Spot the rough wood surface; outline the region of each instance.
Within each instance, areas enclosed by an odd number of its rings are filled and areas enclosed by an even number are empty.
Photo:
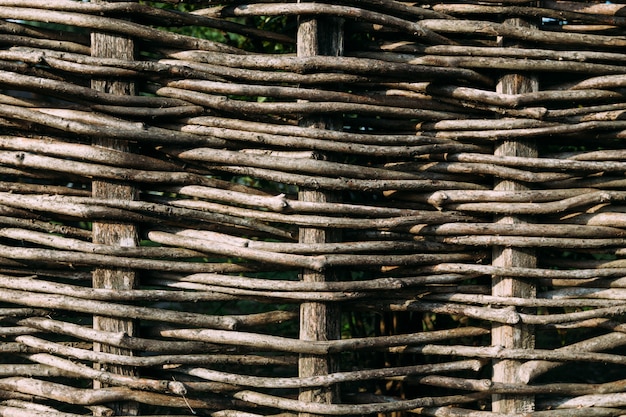
[[[94,222],[92,226],[94,243],[114,246],[129,247],[134,247],[138,245],[137,227],[131,223]],[[132,39],[98,32],[92,34],[91,45],[91,55],[95,57],[113,58],[131,61],[135,59],[134,43]],[[135,288],[137,277],[135,271],[128,269],[97,268],[93,272],[93,287],[121,291],[129,290]],[[97,198],[123,200],[136,200],[136,189],[131,185],[118,182],[94,181],[92,185],[93,197]],[[94,79],[91,86],[95,90],[110,94],[125,96],[136,96],[135,85],[131,82],[109,78],[100,80]],[[133,336],[136,332],[134,321],[130,319],[115,318],[108,316],[93,316],[93,329],[128,333]],[[92,144],[126,153],[131,153],[130,144],[122,139],[95,138]],[[96,362],[94,365],[98,371],[124,375],[136,375],[136,371],[131,367],[106,364]],[[138,403],[126,402],[112,405],[118,414],[139,415]],[[132,355],[132,351],[95,342],[93,351],[106,353]],[[94,382],[94,388],[98,389],[103,386],[97,378]],[[96,4],[104,2],[100,0],[96,0]],[[100,415],[97,411],[94,415]]]
[[[384,0],[344,0],[337,2],[146,1],[0,0],[0,326],[2,361],[0,368],[0,414],[19,417],[137,414],[127,405],[136,401],[147,416],[209,415],[220,417],[381,414],[396,417],[408,413],[444,417],[576,417],[625,415],[623,379],[626,301],[626,235],[625,66],[626,22],[618,4],[544,0],[540,5],[516,0],[470,4]]]
[[[523,323],[513,325],[495,324],[492,330],[492,345],[507,348],[516,348],[533,349],[535,345],[535,336],[533,327]],[[533,268],[537,266],[535,250],[511,246],[495,246],[493,250],[493,257],[492,264],[497,267],[512,267]],[[492,295],[504,297],[535,298],[536,294],[536,287],[534,283],[522,279],[504,276],[494,275],[492,282]],[[492,408],[494,412],[507,413],[523,413],[533,411],[535,407],[533,396],[494,394],[492,398]],[[499,82],[497,88],[499,93],[506,94],[523,94],[539,90],[537,80],[525,75],[515,74],[507,74]],[[494,156],[508,156],[533,158],[538,156],[537,148],[534,142],[516,140],[512,138],[496,144]],[[515,383],[519,380],[518,371],[521,363],[513,360],[502,360],[496,359],[493,364],[493,381],[499,383]],[[495,184],[494,191],[528,191],[528,186],[512,181],[501,180]],[[523,217],[515,216],[506,216],[496,219],[496,224],[511,224],[518,228],[523,229],[526,221]],[[517,19],[513,19],[505,23],[514,26],[527,26],[526,22]]]
[[[342,22],[341,18],[315,17],[301,17],[298,23],[297,51],[298,57],[304,57],[322,55],[339,56],[343,55],[343,37]],[[300,305],[300,339],[307,341],[324,341],[340,338],[341,313],[337,306],[322,302],[307,302]],[[320,355],[300,354],[298,375],[302,378],[329,374],[335,372],[337,366],[333,357],[329,355]],[[300,389],[299,400],[312,403],[333,404],[339,399],[337,386]],[[306,244],[328,243],[339,240],[337,232],[329,229],[313,228],[300,228],[299,233],[299,243]],[[334,192],[300,189],[298,196],[298,201],[317,203],[325,203],[336,202],[338,196]],[[337,122],[328,117],[310,116],[300,122],[301,126],[332,130]],[[304,282],[324,282],[333,280],[334,271],[320,272],[303,268],[300,279]],[[299,417],[310,417],[318,414],[300,411]]]

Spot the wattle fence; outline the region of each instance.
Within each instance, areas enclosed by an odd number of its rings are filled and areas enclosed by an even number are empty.
[[[334,2],[146,1],[0,0],[0,416],[31,417],[210,415],[220,417],[367,415],[461,417],[597,417],[626,415],[626,177],[626,14],[621,3],[569,1],[404,2],[389,0],[342,0]]]

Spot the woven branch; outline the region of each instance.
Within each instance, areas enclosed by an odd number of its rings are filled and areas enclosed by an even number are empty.
[[[548,0],[536,5],[516,0],[475,4],[411,4],[390,0],[255,3],[169,0],[165,2],[0,0],[0,290],[3,363],[0,367],[0,415],[22,417],[106,415],[130,402],[143,403],[146,413],[227,417],[342,415],[407,412],[432,416],[477,417],[619,416],[625,413],[622,378],[626,276],[625,151],[624,55],[618,49],[626,43],[621,5]],[[100,57],[98,34],[126,39],[134,44],[134,59]],[[104,245],[96,233],[101,226],[137,229],[135,238]],[[492,292],[492,281],[537,286],[531,298]],[[91,289],[94,269],[137,282],[125,291],[114,290],[105,279]],[[533,349],[488,339],[514,328],[536,341]],[[93,328],[103,316],[132,324],[138,333]],[[519,364],[511,383],[484,379],[508,364]],[[536,406],[504,412],[488,399],[530,403]],[[132,192],[98,198],[103,181]],[[529,264],[501,262],[502,253],[533,257]],[[331,340],[305,340],[312,334],[334,335]],[[329,320],[311,320],[320,306]],[[536,87],[512,86],[512,80],[526,80]],[[500,150],[509,146],[518,150],[505,157]],[[303,370],[311,363],[323,365],[324,369]],[[342,33],[326,43],[327,32]]]

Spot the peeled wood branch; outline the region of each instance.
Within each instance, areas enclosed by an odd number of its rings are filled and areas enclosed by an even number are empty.
[[[567,236],[570,238],[621,238],[626,237],[626,231],[617,227],[599,226],[585,226],[561,224],[526,224],[522,227],[509,224],[477,223],[447,223],[438,225],[417,225],[410,230],[410,232],[419,235],[449,236],[464,235],[477,237],[481,235],[494,236],[507,236],[554,237]]]
[[[588,194],[564,199],[560,201],[541,203],[510,203],[506,204],[502,203],[467,203],[449,204],[446,208],[462,211],[489,213],[512,214],[557,214],[569,211],[578,207],[623,200],[626,196],[615,192],[597,191]],[[445,201],[445,192],[440,192],[443,198],[439,201]]]
[[[492,296],[480,294],[466,294],[457,293],[453,294],[435,294],[425,295],[422,299],[427,300],[448,301],[462,303],[471,303],[476,304],[509,306],[528,307],[553,307],[578,308],[596,306],[594,307],[618,306],[623,304],[623,301],[606,299],[597,300],[579,299],[565,299],[567,300],[538,298],[529,299],[517,297],[506,297]]]
[[[76,239],[61,237],[46,233],[37,232],[14,228],[0,228],[0,236],[16,240],[27,241],[59,249],[108,255],[116,255],[141,258],[191,258],[203,255],[199,252],[189,251],[171,248],[149,247],[144,246],[136,247],[124,247],[100,244],[95,244]]]
[[[9,136],[0,136],[0,148],[6,150],[28,152],[58,157],[69,158],[111,166],[135,169],[158,171],[169,171],[178,170],[178,166],[170,162],[142,155],[131,155],[117,150],[83,144],[65,142],[52,138],[36,139],[32,138]]]
[[[268,280],[243,276],[210,274],[194,274],[189,276],[177,277],[165,276],[170,280],[193,283],[199,283],[209,285],[220,285],[226,287],[233,287],[242,289],[263,290],[284,291],[288,292],[295,291],[312,291],[316,292],[331,291],[372,291],[400,289],[430,283],[445,283],[459,279],[466,279],[465,275],[452,275],[382,278],[359,281],[343,281],[309,282],[281,280],[272,279]]]
[[[345,293],[335,292],[300,292],[296,291],[290,292],[269,291],[237,289],[237,288],[218,286],[210,286],[203,284],[189,283],[159,279],[149,280],[150,284],[164,286],[177,289],[202,291],[208,294],[212,294],[213,300],[232,300],[249,299],[256,300],[260,302],[295,302],[320,301],[332,303],[333,302],[345,302],[370,296],[369,294],[356,292]],[[296,318],[294,313],[289,318]],[[193,298],[193,292],[191,294]]]
[[[90,192],[81,188],[61,185],[57,186],[44,184],[33,184],[9,182],[0,182],[0,191],[5,192],[10,192],[24,194],[47,194],[45,193],[61,195],[85,196],[89,196]]]
[[[324,415],[347,415],[380,413],[409,410],[422,406],[449,405],[453,404],[474,402],[484,397],[484,394],[477,394],[461,395],[445,397],[424,397],[411,400],[401,400],[393,402],[362,404],[324,404],[298,401],[249,391],[242,391],[233,395],[238,399],[260,405],[293,411]]]
[[[329,267],[346,266],[359,266],[368,267],[382,265],[407,265],[423,263],[430,263],[448,260],[453,261],[472,260],[476,258],[474,254],[420,254],[398,255],[340,255],[328,254],[312,256],[307,256],[285,253],[277,253],[208,240],[156,231],[151,231],[147,236],[152,240],[162,244],[183,247],[208,253],[245,258],[254,261],[286,266],[306,268],[317,271],[322,271]]]
[[[297,137],[301,140],[307,139],[321,139],[321,143],[330,141],[337,142],[344,142],[353,144],[363,144],[391,146],[395,145],[414,146],[441,143],[445,145],[448,141],[428,136],[420,136],[413,134],[364,133],[328,130],[312,127],[295,126],[287,124],[275,124],[211,116],[203,116],[187,119],[188,125],[197,125],[215,128],[214,132],[226,131],[230,130],[242,132],[249,132],[290,137]],[[472,123],[472,119],[466,122]]]
[[[257,84],[234,82],[223,82],[204,80],[185,79],[168,82],[165,87],[173,88],[215,95],[232,96],[265,97],[287,100],[306,100],[314,102],[329,102],[376,105],[380,106],[399,107],[419,109],[422,104],[417,100],[405,100],[401,97],[389,95],[381,95],[362,93],[350,93],[325,89],[268,85],[266,80],[261,84]]]
[[[623,388],[624,380],[617,381],[600,384],[570,383],[548,383],[535,385],[500,383],[485,379],[478,380],[436,375],[429,375],[425,376],[410,378],[414,381],[426,385],[459,389],[473,391],[488,391],[492,393],[502,393],[526,395],[531,394],[573,395],[590,394],[603,394],[615,392],[620,392]]]
[[[577,45],[597,48],[601,48],[626,46],[626,38],[618,36],[607,36],[570,33],[550,32],[536,29],[519,27],[485,21],[454,20],[425,19],[420,22],[422,27],[438,33],[473,34],[479,34],[491,36],[503,36],[512,39],[529,42],[536,42],[546,44]]]
[[[37,330],[26,327],[7,327],[9,326],[0,328],[0,337],[5,337],[9,336],[10,337],[22,335],[27,334],[32,334],[39,333]]]
[[[241,55],[217,53],[208,53],[201,51],[168,51],[167,55],[176,59],[209,63],[239,68],[247,68],[272,71],[277,68],[298,73],[313,73],[334,72],[363,75],[399,78],[407,78],[414,82],[418,80],[429,80],[438,79],[451,80],[463,79],[476,82],[481,85],[493,85],[493,80],[472,70],[397,63],[373,59],[362,59],[350,57],[324,56],[295,57],[289,56],[259,55]]]
[[[447,237],[440,239],[444,243],[458,245],[481,246],[492,246],[496,245],[503,246],[512,247],[559,248],[569,248],[592,249],[624,246],[626,239],[620,238],[605,239],[596,237],[592,238],[564,238],[550,237],[528,236],[457,236],[453,237]]]
[[[618,288],[611,289],[597,288],[591,287],[579,288],[573,287],[575,288],[564,288],[545,292],[542,296],[546,298],[555,299],[586,298],[590,298],[594,299],[598,298],[608,300],[615,300],[624,299],[626,295],[623,289],[616,289]]]
[[[120,386],[124,386],[133,389],[149,390],[157,392],[173,393],[179,395],[184,395],[188,392],[182,383],[175,381],[161,381],[135,377],[120,375],[91,368],[84,365],[80,365],[68,360],[59,358],[48,354],[31,354],[26,357],[32,361],[56,367],[81,376],[88,379],[95,379],[105,383]]]
[[[0,44],[4,44],[10,47],[25,47],[40,48],[81,54],[87,54],[90,52],[90,48],[82,43],[80,43],[80,40],[76,41],[60,41],[48,39],[43,39],[36,37],[31,37],[16,35],[0,34]]]
[[[205,185],[211,185],[216,182],[194,173],[184,172],[156,171],[125,168],[74,161],[62,158],[56,158],[20,151],[0,151],[0,163],[9,166],[24,167],[49,172],[58,172],[88,178],[113,179],[123,178],[133,182],[186,184]]]
[[[372,81],[371,77],[350,74],[332,73],[301,74],[285,71],[275,72],[251,69],[244,69],[212,64],[170,59],[160,59],[159,63],[171,69],[172,72],[177,72],[185,74],[189,77],[193,74],[195,78],[218,81],[232,80],[237,82],[248,81],[271,83],[308,85],[314,86],[340,84],[341,83],[350,84],[367,83]]]
[[[38,111],[10,105],[0,104],[0,116],[30,122],[64,132],[88,136],[96,136],[114,139],[120,139],[169,143],[202,143],[206,145],[225,146],[226,142],[222,140],[192,134],[188,134],[161,128],[134,124],[133,128],[127,125],[120,126],[115,124],[101,125],[96,125],[75,121]]]
[[[481,131],[459,131],[455,132],[445,131],[437,133],[437,137],[448,139],[463,140],[475,140],[492,141],[514,137],[533,138],[547,136],[552,136],[573,134],[577,134],[594,131],[621,131],[626,129],[626,122],[620,120],[615,121],[592,121],[569,124],[563,124],[555,126],[521,129]],[[550,118],[549,112],[546,114],[542,114],[541,117]]]
[[[125,35],[135,38],[142,38],[146,40],[159,42],[170,45],[184,48],[237,54],[244,52],[240,49],[224,45],[220,43],[151,28],[135,23],[130,22],[126,20],[87,15],[74,12],[58,11],[29,8],[9,7],[0,5],[0,18],[33,21],[42,21],[99,30],[103,32]]]
[[[265,102],[261,103],[249,101],[236,100],[223,95],[216,95],[170,87],[162,87],[155,92],[160,96],[169,97],[181,100],[215,110],[233,113],[241,113],[257,115],[264,114],[296,115],[342,113],[350,113],[405,118],[414,118],[430,120],[452,119],[460,116],[454,113],[415,108],[408,108],[396,106],[388,106],[377,104],[361,104],[332,101],[310,102]]]
[[[188,302],[211,301],[221,301],[234,299],[232,297],[224,296],[224,294],[194,291],[187,292],[181,291],[147,290],[127,290],[123,292],[112,289],[92,288],[62,284],[24,277],[9,277],[0,275],[0,286],[32,292],[65,295],[78,298],[96,301],[124,301],[128,302],[151,301]],[[276,319],[280,317],[284,314],[277,313]]]
[[[20,376],[28,377],[32,378],[39,377],[51,378],[58,377],[76,377],[76,374],[70,373],[57,368],[46,365],[36,364],[2,364],[0,367],[0,377],[2,378]]]
[[[185,185],[178,187],[168,187],[164,189],[181,195],[206,199],[232,205],[242,205],[257,209],[261,208],[280,213],[310,213],[361,216],[376,216],[385,217],[419,215],[421,211],[412,209],[374,206],[356,204],[309,202],[305,202],[288,198],[283,194],[268,196],[254,195],[233,190],[225,190],[216,188],[190,185]]]
[[[64,196],[27,196],[0,192],[0,202],[6,205],[32,210],[33,207],[41,207],[50,212],[80,218],[85,218],[93,220],[120,220],[142,222],[153,224],[158,222],[155,218],[162,217],[172,220],[177,218],[186,220],[193,219],[198,222],[207,223],[220,223],[240,226],[261,231],[284,238],[291,238],[290,234],[280,229],[252,220],[240,218],[226,214],[210,213],[205,211],[195,210],[139,201],[115,200],[77,197],[77,199]],[[218,179],[218,184],[222,183]]]
[[[407,162],[409,163],[387,164],[392,169],[390,170],[418,174],[423,177],[433,172],[464,174],[473,175],[477,177],[490,175],[497,178],[535,183],[542,183],[554,181],[560,181],[573,178],[574,174],[568,173],[534,172],[523,169],[513,168],[498,165],[494,163],[481,163],[447,162],[423,163]]]
[[[528,412],[521,414],[509,414],[495,413],[488,411],[478,411],[453,407],[428,407],[411,410],[411,412],[421,415],[436,417],[615,417],[621,414],[623,410],[616,408],[597,407],[589,408],[556,410],[552,409],[541,411]]]
[[[364,179],[420,179],[419,175],[407,172],[395,171],[378,168],[313,159],[297,159],[279,156],[263,155],[256,155],[247,153],[209,148],[197,148],[189,150],[168,152],[183,160],[199,161],[220,164],[232,164],[279,170],[289,172]]]
[[[69,404],[80,405],[93,405],[104,404],[119,401],[126,401],[130,400],[148,404],[171,407],[184,408],[192,407],[202,409],[206,408],[213,409],[233,406],[232,401],[205,398],[201,400],[194,398],[184,398],[179,395],[165,395],[160,393],[134,390],[119,387],[109,388],[101,388],[97,390],[76,388],[71,386],[31,378],[13,377],[0,379],[0,389],[8,391],[22,393],[55,400]]]
[[[503,392],[516,393],[514,392],[540,394],[544,393],[567,395],[593,394],[621,392],[625,381],[623,380],[619,380],[610,382],[597,384],[579,383],[550,383],[533,385],[519,384],[506,384],[494,383],[488,389],[493,392]],[[431,376],[427,376],[420,379],[427,380]],[[447,379],[445,376],[441,379]]]
[[[30,348],[22,344],[14,342],[4,342],[0,347],[0,353],[9,354],[14,354],[33,353],[39,351]]]
[[[305,267],[313,270],[320,271],[326,268],[327,264],[325,260],[320,256],[312,257],[290,254],[279,254],[237,246],[230,244],[219,243],[212,241],[208,241],[201,239],[177,236],[178,235],[157,231],[148,232],[148,236],[151,240],[162,244],[182,247],[207,253],[217,254],[230,257],[241,257],[255,261],[279,265],[294,267]]]
[[[357,242],[317,243],[267,242],[236,237],[216,232],[189,229],[178,232],[179,235],[203,239],[272,252],[303,254],[339,254],[369,252],[427,252],[447,252],[461,250],[464,248],[425,240],[417,238],[412,241],[379,241]],[[0,228],[0,236],[2,231]]]
[[[376,180],[326,177],[319,176],[315,177],[308,175],[289,173],[262,168],[228,165],[217,165],[210,167],[217,171],[223,171],[244,176],[250,176],[292,185],[296,185],[310,189],[342,190],[363,191],[408,190],[421,191],[439,189],[469,189],[473,190],[486,189],[483,185],[469,182],[441,180],[437,179],[407,179],[403,180],[389,179]]]
[[[103,266],[113,266],[121,268],[172,271],[191,273],[206,272],[240,272],[249,270],[244,266],[224,262],[212,263],[188,262],[164,261],[155,259],[131,258],[108,255],[89,254],[81,252],[74,252],[49,249],[21,248],[1,245],[0,249],[13,260],[29,261],[39,264],[47,265],[52,264]]]
[[[0,225],[5,226],[33,230],[50,234],[55,233],[64,236],[73,237],[83,239],[91,239],[91,231],[66,225],[57,225],[52,223],[34,219],[15,218],[15,217],[0,216]]]
[[[121,96],[103,92],[68,82],[51,79],[42,79],[37,77],[19,74],[14,72],[6,71],[0,71],[0,81],[5,85],[16,88],[35,91],[39,93],[44,93],[64,99],[73,98],[102,104],[117,105],[152,107],[173,107],[190,104],[183,101],[157,97],[133,96]],[[118,123],[128,125],[134,124],[119,120]],[[18,106],[16,110],[21,110]]]
[[[586,279],[604,277],[622,277],[626,275],[626,268],[602,268],[586,269],[578,268],[574,270],[558,270],[546,268],[534,268],[512,267],[504,268],[485,265],[455,264],[441,264],[417,269],[413,273],[455,273],[468,274],[497,275],[515,277],[535,278]]]
[[[521,321],[520,316],[516,311],[507,309],[497,309],[454,303],[440,303],[428,302],[421,300],[417,301],[413,299],[399,301],[395,300],[374,301],[370,303],[360,303],[358,306],[365,309],[376,309],[385,311],[408,312],[414,311],[421,312],[431,312],[439,314],[452,315],[458,315],[497,323],[508,324],[515,324]]]
[[[446,38],[423,28],[417,22],[401,19],[396,17],[359,8],[340,5],[308,3],[287,4],[249,4],[242,6],[236,6],[216,7],[208,9],[202,9],[194,12],[201,15],[219,17],[230,17],[272,15],[295,15],[299,16],[316,15],[329,15],[346,18],[361,20],[401,30],[426,41],[435,44],[450,44],[455,43]]]
[[[553,9],[567,11],[572,11],[584,14],[593,14],[603,16],[614,16],[619,14],[621,8],[616,4],[606,4],[602,3],[596,4],[587,4],[561,0],[557,1],[550,0],[545,3],[546,7],[549,7]]]
[[[508,203],[537,202],[551,202],[580,196],[598,191],[593,188],[579,188],[577,189],[565,189],[531,190],[508,191],[500,190],[447,190],[443,192],[436,192],[429,194],[418,194],[412,200],[422,202],[426,202],[437,207],[441,206],[447,202],[452,203],[468,203],[489,202],[500,203],[504,202]]]
[[[554,7],[560,2],[552,2],[553,8],[541,7],[505,6],[480,5],[460,4],[438,4],[433,9],[439,12],[452,15],[502,15],[510,17],[523,17],[550,18],[562,21],[573,21],[607,25],[622,26],[626,25],[626,19],[622,17],[593,13],[585,13],[577,12],[563,8]]]
[[[441,86],[428,84],[425,88],[424,91],[430,94],[444,96],[462,100],[475,101],[483,102],[487,104],[515,108],[533,105],[545,105],[553,102],[566,101],[584,102],[589,101],[604,101],[623,100],[623,95],[617,92],[604,90],[599,90],[610,86],[599,85],[592,89],[588,86],[580,91],[572,90],[555,90],[532,92],[516,94],[509,94],[493,92],[473,88],[456,86]],[[492,57],[485,59],[491,66],[498,65],[492,62]],[[602,68],[601,74],[606,74],[607,69]],[[510,68],[513,69],[522,70],[523,68]],[[511,66],[519,67],[519,64]],[[470,127],[466,130],[472,130]]]
[[[206,71],[200,69],[196,71],[190,63],[178,61],[161,62],[149,61],[131,61],[117,58],[99,57],[93,57],[89,55],[89,50],[83,53],[71,51],[62,52],[50,49],[33,47],[14,46],[7,50],[0,51],[0,59],[11,61],[28,62],[34,64],[45,62],[53,67],[58,66],[75,71],[79,68],[94,71],[117,74],[121,70],[138,75],[134,78],[149,78],[156,74],[167,74],[173,77],[183,76],[205,78],[209,76]],[[110,101],[119,101],[121,106],[122,100],[134,100],[138,102],[144,101],[145,106],[149,105],[145,98],[141,99],[136,96],[109,97],[104,92],[91,92]],[[76,86],[68,85],[68,88],[75,88],[79,98],[82,93],[90,94]],[[156,103],[162,101],[162,97],[149,102]]]
[[[114,317],[149,320],[186,324],[193,323],[198,326],[215,327],[225,329],[235,329],[239,323],[236,317],[226,316],[212,316],[195,313],[189,313],[145,307],[130,306],[105,302],[95,302],[68,296],[48,294],[41,294],[5,288],[0,294],[0,300],[13,303],[17,301],[23,305],[41,307]]]
[[[98,352],[67,346],[30,336],[18,336],[17,341],[38,350],[59,356],[97,363],[104,363],[131,366],[148,367],[183,365],[233,364],[259,366],[278,366],[293,365],[295,361],[290,361],[252,355],[240,356],[233,355],[197,354],[190,353],[182,355],[152,355],[143,357],[122,355]],[[78,374],[72,373],[73,377]],[[59,368],[49,368],[54,370]]]
[[[556,362],[592,362],[609,363],[622,365],[626,363],[626,359],[622,356],[615,354],[598,353],[585,351],[581,352],[565,351],[561,349],[553,350],[530,349],[514,348],[504,348],[500,346],[484,347],[479,347],[439,345],[426,345],[418,347],[409,347],[400,350],[405,353],[417,353],[427,355],[462,356],[495,359],[545,360]]]
[[[626,334],[618,332],[614,332],[594,337],[556,349],[554,353],[558,354],[563,353],[567,354],[580,351],[589,352],[594,352],[611,350],[626,344]],[[519,381],[527,383],[531,381],[538,376],[558,366],[559,362],[550,361],[548,358],[543,360],[534,360],[524,363],[518,370]]]
[[[572,63],[581,62],[609,62],[615,65],[619,65],[626,61],[625,57],[618,53],[606,51],[590,50],[569,50],[565,56],[562,51],[543,48],[501,47],[497,48],[465,45],[461,46],[443,45],[438,45],[426,46],[409,43],[393,43],[391,44],[382,44],[381,49],[385,51],[415,53],[422,55],[476,56],[483,57],[496,57],[494,58],[506,57],[522,59],[531,59],[549,61],[568,61]]]
[[[242,386],[262,388],[306,388],[331,385],[344,382],[386,378],[403,375],[428,374],[442,372],[451,372],[470,369],[474,370],[482,365],[476,360],[468,360],[455,362],[377,369],[363,370],[348,372],[337,372],[325,375],[302,377],[283,378],[275,377],[264,377],[241,375],[202,368],[187,368],[177,369],[177,371],[204,379]]]
[[[481,154],[472,154],[467,153],[447,156],[450,161],[477,163],[495,163],[506,166],[515,167],[521,167],[535,169],[550,169],[560,171],[591,171],[593,172],[616,171],[620,172],[626,169],[626,162],[608,160],[602,161],[590,161],[566,159],[544,158],[535,158],[515,156],[497,156]]]
[[[410,55],[394,54],[387,52],[366,52],[356,54],[361,57],[409,63],[419,65],[428,65],[476,70],[487,69],[531,71],[541,73],[569,73],[592,74],[619,74],[620,65],[589,62],[577,62],[572,60],[546,59],[535,59],[531,56],[527,57],[513,57],[491,56],[487,57],[468,55],[465,50],[457,55]],[[621,96],[615,92],[597,92],[591,91],[587,96],[583,91],[573,95],[581,97],[585,100],[599,100],[601,95],[616,98]],[[547,97],[549,102],[552,95],[554,98],[567,96],[571,92],[546,91],[538,92],[536,97]],[[434,87],[431,91],[435,94],[459,88],[454,86],[446,87],[440,88]],[[515,102],[515,98],[504,94],[501,99]],[[486,93],[483,97],[497,97],[498,93],[492,93],[488,95]],[[527,96],[523,93],[524,97],[534,97],[533,95]]]
[[[29,402],[25,402],[21,404],[10,403],[7,401],[0,405],[0,414],[4,417],[81,417],[81,415],[77,414],[57,411],[50,407],[46,407],[44,411],[43,406]],[[17,399],[12,401],[18,401]]]
[[[118,347],[149,352],[174,353],[187,353],[192,351],[209,352],[213,352],[218,349],[213,345],[204,342],[184,341],[169,341],[157,340],[134,337],[122,332],[112,332],[94,329],[67,322],[65,322],[43,317],[30,317],[19,321],[20,324],[26,326],[48,332],[54,334],[60,334],[75,337],[82,340],[86,340],[94,342],[101,342]]]
[[[370,156],[405,157],[412,157],[423,154],[453,152],[462,149],[472,149],[478,151],[485,149],[473,144],[456,143],[445,139],[424,139],[420,136],[412,136],[416,139],[411,143],[386,146],[387,138],[381,140],[382,144],[377,143],[376,139],[372,137],[354,138],[364,142],[373,142],[373,144],[365,143],[350,143],[351,137],[343,137],[344,141],[339,141],[333,136],[320,135],[312,131],[309,135],[305,132],[298,132],[294,135],[289,135],[290,131],[281,129],[278,134],[256,132],[249,130],[248,125],[235,129],[191,124],[181,127],[181,131],[199,135],[247,143],[258,143],[267,146],[273,145],[293,149],[306,149],[336,152],[347,154]]]
[[[164,337],[201,341],[212,343],[249,347],[257,349],[280,351],[294,353],[305,353],[317,355],[367,349],[380,349],[411,344],[425,343],[429,341],[453,339],[459,337],[469,337],[487,334],[489,330],[473,327],[465,327],[456,329],[426,332],[404,335],[386,336],[325,341],[306,341],[275,336],[252,333],[202,329],[181,329],[163,330],[159,333]]]
[[[600,407],[600,408],[611,407],[624,407],[626,404],[626,395],[623,393],[612,393],[608,394],[591,394],[573,398],[555,399],[545,401],[542,405],[549,407],[555,407],[565,409],[580,408],[586,409]]]
[[[0,318],[4,319],[11,318],[27,316],[31,316],[42,317],[47,316],[51,313],[47,310],[40,309],[34,308],[0,308]]]
[[[217,213],[227,213],[243,217],[271,222],[307,226],[330,228],[345,228],[361,230],[366,229],[405,229],[410,230],[413,226],[425,223],[436,224],[451,222],[464,222],[478,220],[474,217],[452,211],[448,211],[439,213],[425,210],[421,211],[415,210],[408,213],[384,213],[385,217],[366,219],[340,216],[350,210],[349,205],[331,205],[327,207],[340,207],[339,213],[330,213],[326,216],[320,215],[288,214],[265,212],[259,210],[245,209],[224,205],[194,200],[177,200],[170,203],[174,206],[187,207]],[[305,202],[304,207],[316,208],[314,203]],[[368,214],[361,211],[360,215]],[[323,202],[317,206],[323,206]],[[339,214],[333,217],[332,214]]]
[[[508,129],[523,128],[547,126],[556,124],[556,122],[548,122],[540,120],[516,118],[510,117],[504,117],[500,119],[476,119],[454,120],[444,120],[432,123],[423,123],[418,126],[425,131],[452,130],[489,130]],[[398,83],[398,86],[410,89],[412,84]],[[477,90],[482,92],[483,90]]]
[[[214,19],[192,14],[182,14],[142,4],[129,2],[97,4],[89,3],[78,3],[70,1],[59,1],[52,4],[43,0],[37,0],[30,2],[18,0],[3,1],[2,5],[10,6],[25,7],[95,15],[122,15],[126,17],[134,17],[159,21],[172,25],[195,25],[208,27],[246,35],[256,36],[265,39],[290,43],[294,43],[292,38],[268,31],[261,30],[225,20]]]

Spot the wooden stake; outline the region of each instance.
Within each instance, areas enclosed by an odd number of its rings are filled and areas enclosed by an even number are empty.
[[[127,247],[132,246],[137,246],[138,241],[136,226],[132,224],[112,222],[93,222],[93,243]],[[134,44],[132,39],[103,33],[94,33],[91,38],[92,56],[97,57],[114,58],[132,61],[134,57]],[[96,268],[93,272],[93,288],[113,289],[122,291],[135,288],[136,274],[133,270]],[[135,200],[136,192],[134,187],[121,183],[102,181],[93,181],[92,190],[93,197],[98,198],[125,200]],[[127,320],[94,315],[93,322],[93,329],[116,332],[124,332],[130,335],[135,335],[135,326],[132,320]],[[92,88],[98,91],[121,95],[135,95],[135,85],[131,82],[110,79],[100,80],[93,79]],[[92,144],[124,152],[129,152],[129,145],[127,141],[99,138],[95,138]],[[131,402],[124,402],[111,405],[117,415],[139,415],[138,404]],[[124,375],[137,375],[132,367],[95,364],[96,368],[109,372]],[[132,351],[118,348],[94,342],[94,351],[128,355],[132,355]],[[102,387],[100,381],[94,381],[94,389]],[[106,3],[102,0],[96,0],[95,3]],[[100,415],[97,411],[93,415]]]
[[[338,56],[342,54],[343,33],[341,20],[330,18],[300,18],[298,30],[298,56],[310,56],[323,55]],[[312,302],[301,304],[300,315],[300,340],[327,340],[338,339],[340,335],[340,312],[335,308],[325,303]],[[302,354],[299,361],[299,377],[305,377],[330,374],[335,370],[332,361],[328,356]],[[337,234],[325,229],[309,228],[301,228],[299,234],[299,242],[304,243],[324,243],[338,240]],[[326,388],[307,389],[301,390],[299,398],[302,401],[331,404],[337,396],[332,387]],[[315,190],[302,190],[299,194],[299,200],[310,202],[333,202],[337,200],[335,193]],[[305,282],[323,282],[331,279],[330,273],[321,273],[304,269],[301,278]],[[301,126],[314,126],[320,128],[333,129],[333,121],[320,117],[310,117],[301,122]],[[315,415],[308,413],[299,413],[300,417],[306,417]]]
[[[535,343],[533,330],[531,326],[520,324],[512,325],[494,324],[492,330],[492,345],[510,348],[534,348]],[[493,265],[500,267],[521,267],[532,268],[536,267],[536,256],[533,248],[519,248],[495,246],[493,252]],[[533,283],[517,278],[495,275],[492,281],[492,296],[534,298],[536,294],[536,288]],[[500,413],[517,413],[530,412],[534,410],[534,400],[533,396],[507,395],[497,394],[492,396],[492,411]],[[519,94],[538,91],[538,84],[536,79],[521,74],[509,74],[502,77],[497,87],[498,94]],[[498,156],[510,156],[537,157],[537,147],[531,140],[502,140],[496,146],[494,154]],[[493,367],[493,381],[503,383],[516,383],[518,370],[521,362],[513,360],[494,360]],[[495,190],[502,191],[524,191],[529,189],[524,184],[514,181],[503,180],[495,183]],[[521,216],[502,216],[495,221],[500,224],[512,224],[522,227],[526,220]],[[510,19],[505,23],[516,26],[528,26],[528,24],[520,19]]]

